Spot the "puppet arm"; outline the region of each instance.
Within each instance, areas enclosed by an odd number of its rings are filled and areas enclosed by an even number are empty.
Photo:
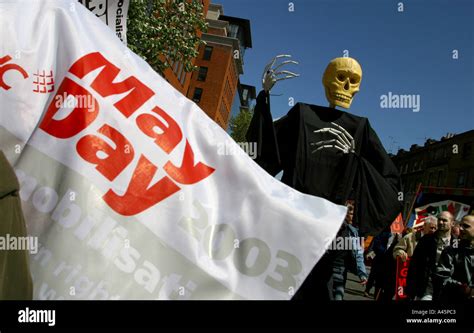
[[[294,78],[300,75],[286,70],[278,71],[282,67],[288,64],[298,64],[298,62],[292,60],[288,60],[284,61],[276,66],[275,65],[278,60],[282,58],[291,58],[291,55],[278,55],[272,59],[266,66],[262,75],[262,87],[268,94],[277,81]]]
[[[358,205],[356,212],[357,222],[359,226],[360,233],[365,236],[369,234],[375,235],[390,225],[401,211],[403,207],[403,200],[400,176],[398,170],[389,156],[386,152],[375,131],[371,127],[368,121],[364,133],[358,142],[360,155],[354,155],[357,162],[351,166],[357,170],[355,179],[353,184],[356,192],[355,194]]]
[[[270,110],[270,91],[277,81],[298,77],[300,75],[287,71],[277,71],[283,66],[289,64],[298,64],[298,62],[291,60],[282,61],[280,64],[276,64],[279,59],[284,58],[290,58],[290,55],[278,55],[267,64],[262,75],[262,84],[263,90],[259,93],[253,116],[246,135],[247,142],[255,142],[257,145],[257,156],[255,161],[270,174],[274,176],[282,170],[282,158],[285,158],[292,142],[288,138],[296,134],[292,129],[293,123],[292,118],[287,115],[274,122]]]

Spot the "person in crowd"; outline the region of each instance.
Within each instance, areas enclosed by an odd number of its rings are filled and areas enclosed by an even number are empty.
[[[397,245],[402,236],[397,233],[392,233],[387,244],[388,248],[386,252],[382,256],[381,260],[379,261],[380,269],[377,270],[377,274],[375,278],[375,290],[376,288],[375,300],[380,301],[387,302],[392,300],[395,295],[396,289],[396,262],[392,254],[396,245]]]
[[[458,238],[460,237],[460,223],[459,223],[456,221],[453,226],[451,230],[452,235],[453,235]]]
[[[376,236],[374,238],[368,250],[369,255],[372,251],[375,255],[372,261],[371,270],[366,284],[366,288],[364,294],[365,297],[370,297],[370,292],[372,288],[375,284],[377,276],[381,276],[379,271],[384,268],[382,264],[383,260],[383,256],[387,250],[389,238],[392,236],[390,230],[390,225],[386,229]],[[377,289],[376,292],[377,295]]]
[[[474,280],[473,276],[474,268],[474,215],[467,215],[462,218],[460,225],[460,240],[458,246],[454,243],[443,250],[441,255],[433,277],[434,285],[434,299],[445,301],[461,301],[474,298]]]
[[[408,227],[404,229],[402,233],[402,237],[406,236],[406,235],[411,233],[414,232],[414,229],[410,227]]]
[[[343,300],[345,291],[345,287],[348,270],[359,276],[362,285],[365,285],[367,281],[367,274],[364,261],[363,250],[359,236],[358,229],[352,225],[354,213],[354,206],[353,202],[348,202],[347,206],[348,208],[347,214],[344,222],[338,234],[338,237],[343,237],[349,240],[351,242],[344,242],[344,244],[350,244],[350,248],[342,251],[335,261],[333,267],[333,296],[334,300]]]
[[[436,232],[438,224],[437,217],[433,216],[430,215],[425,218],[425,220],[422,231],[420,233],[420,237],[426,235],[430,234],[434,234]]]
[[[393,257],[395,260],[399,256],[404,263],[408,257],[412,257],[417,243],[422,236],[423,235],[431,234],[435,232],[437,228],[437,221],[436,217],[432,216],[427,216],[424,222],[423,228],[423,232],[414,232],[406,234],[394,247],[393,252]]]
[[[448,211],[442,211],[438,217],[438,227],[436,232],[432,234],[424,235],[419,241],[416,247],[410,262],[407,279],[406,293],[410,299],[432,300],[433,294],[433,287],[432,276],[435,272],[437,263],[443,250],[452,243],[457,241],[455,237],[450,234],[454,219],[452,214]]]

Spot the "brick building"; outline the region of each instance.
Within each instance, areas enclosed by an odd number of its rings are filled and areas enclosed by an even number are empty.
[[[250,24],[250,20],[223,15],[223,6],[216,4],[210,4],[207,11],[208,32],[202,34],[202,39],[207,42],[205,46],[200,46],[199,55],[194,64],[200,69],[192,73],[191,80],[186,96],[194,101],[215,121],[223,128],[227,128],[233,104],[239,83],[239,75],[243,74],[243,61],[246,48],[252,47]]]
[[[191,81],[191,77],[192,73],[185,72],[183,64],[180,62],[174,62],[171,67],[166,69],[163,73],[164,78],[175,88],[180,91],[183,95],[187,95]],[[202,0],[204,17],[208,16],[207,15],[210,3],[210,0]],[[198,32],[198,35],[202,36],[202,32]]]
[[[448,200],[448,199],[468,204],[474,207],[474,129],[457,135],[449,134],[438,140],[428,139],[423,146],[412,145],[409,151],[401,149],[392,159],[400,171],[405,195],[405,205],[404,216],[408,211],[418,187],[421,183],[423,194],[423,202],[419,202],[417,206],[436,201]]]

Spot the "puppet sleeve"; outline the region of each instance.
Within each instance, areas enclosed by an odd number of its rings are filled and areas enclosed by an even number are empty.
[[[257,156],[255,160],[260,166],[273,176],[279,173],[284,167],[284,163],[292,160],[290,156],[295,151],[290,148],[295,145],[295,134],[297,131],[291,129],[296,125],[294,119],[297,112],[296,106],[285,116],[273,122],[270,110],[270,101],[269,94],[262,90],[258,95],[256,105],[254,109],[254,113],[246,135],[247,142],[256,142],[257,146]]]
[[[376,133],[371,127],[369,122],[367,121],[362,149],[359,158],[357,198],[359,201],[358,221],[360,233],[364,235],[370,234],[375,235],[391,224],[402,210],[403,204],[399,197],[401,190],[401,182],[398,170],[385,150]]]

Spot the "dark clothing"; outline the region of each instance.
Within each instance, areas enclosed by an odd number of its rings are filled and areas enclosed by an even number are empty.
[[[370,234],[375,235],[391,224],[401,210],[402,204],[398,199],[398,194],[401,190],[399,173],[369,123],[368,119],[332,108],[300,103],[296,104],[285,116],[273,122],[270,110],[268,93],[262,91],[258,96],[254,114],[247,133],[247,141],[257,143],[257,155],[256,162],[273,176],[283,170],[282,182],[301,192],[325,198],[337,204],[345,204],[348,199],[355,200],[356,205],[353,225],[359,228],[359,233],[363,236]],[[336,135],[326,132],[320,134],[313,131],[325,128],[339,129],[332,122],[342,127],[354,138],[356,153],[345,153],[334,148],[326,148],[313,153],[316,147],[310,143],[335,139]]]
[[[380,270],[379,258],[376,256],[372,259],[370,272],[369,274],[367,283],[365,288],[365,292],[369,294],[372,288],[374,287],[376,278],[379,268]]]
[[[343,266],[339,266],[335,265],[337,266],[333,266],[333,294],[334,300],[342,300],[344,299],[346,280],[347,282],[347,276],[348,270]]]
[[[398,199],[398,194],[401,190],[400,176],[397,169],[386,152],[366,118],[360,117],[332,108],[300,103],[296,104],[287,115],[273,122],[268,92],[262,91],[258,95],[254,113],[247,134],[247,141],[257,143],[257,155],[256,162],[270,174],[275,175],[283,170],[282,182],[303,193],[318,196],[329,200],[337,204],[345,204],[348,199],[355,200],[356,206],[353,221],[354,226],[359,228],[359,235],[376,234],[391,224],[401,210],[402,204]],[[335,261],[340,255],[336,249],[327,252],[315,267],[294,297],[300,299],[327,300],[332,299],[332,271]],[[310,143],[336,139],[335,135],[328,132],[313,133],[317,129],[330,128],[340,130],[333,123],[342,126],[355,140],[355,153],[346,153],[334,148],[325,148],[313,153],[316,147]]]
[[[392,300],[395,295],[396,290],[396,262],[392,254],[395,247],[399,240],[398,236],[396,233],[392,242],[388,250],[386,247],[387,243],[385,243],[385,252],[380,256],[379,267],[375,280],[376,292],[377,300],[386,302]]]
[[[391,235],[391,231],[384,231],[382,232],[376,236],[374,238],[370,246],[369,247],[369,252],[373,250],[376,255],[377,256],[381,256],[385,254],[387,250],[388,243],[390,239]]]
[[[375,284],[376,288],[375,297],[378,293],[381,285],[381,279],[384,274],[383,270],[385,266],[385,256],[387,249],[388,242],[391,236],[391,231],[385,230],[375,236],[370,245],[368,249],[368,252],[374,251],[375,255],[374,259],[372,260],[371,269],[365,291],[366,291],[368,294]]]
[[[301,286],[297,291],[292,300],[299,300],[323,302],[333,300],[333,274],[334,252],[337,251],[328,250],[323,256],[312,270]]]
[[[410,262],[407,278],[406,293],[410,299],[414,299],[417,297],[422,298],[428,290],[429,293],[429,288],[432,288],[432,277],[436,270],[437,258],[437,250],[439,237],[439,233],[438,231],[433,234],[429,234],[422,237],[419,241],[416,247]],[[450,245],[453,245],[453,242],[457,242],[457,239],[453,236],[451,236]]]
[[[474,280],[473,276],[474,266],[474,248],[463,241],[456,247],[452,246],[447,247],[441,254],[436,271],[433,277],[434,291],[435,289],[434,299],[439,299],[445,301],[462,301],[468,298],[464,293],[463,284],[471,288],[474,288]]]
[[[21,207],[20,199],[18,195],[19,185],[15,174],[2,152],[0,150],[0,237],[6,239],[8,234],[10,237],[27,237],[26,227]],[[32,299],[33,286],[29,268],[29,256],[26,250],[0,249],[0,300],[25,300]]]

